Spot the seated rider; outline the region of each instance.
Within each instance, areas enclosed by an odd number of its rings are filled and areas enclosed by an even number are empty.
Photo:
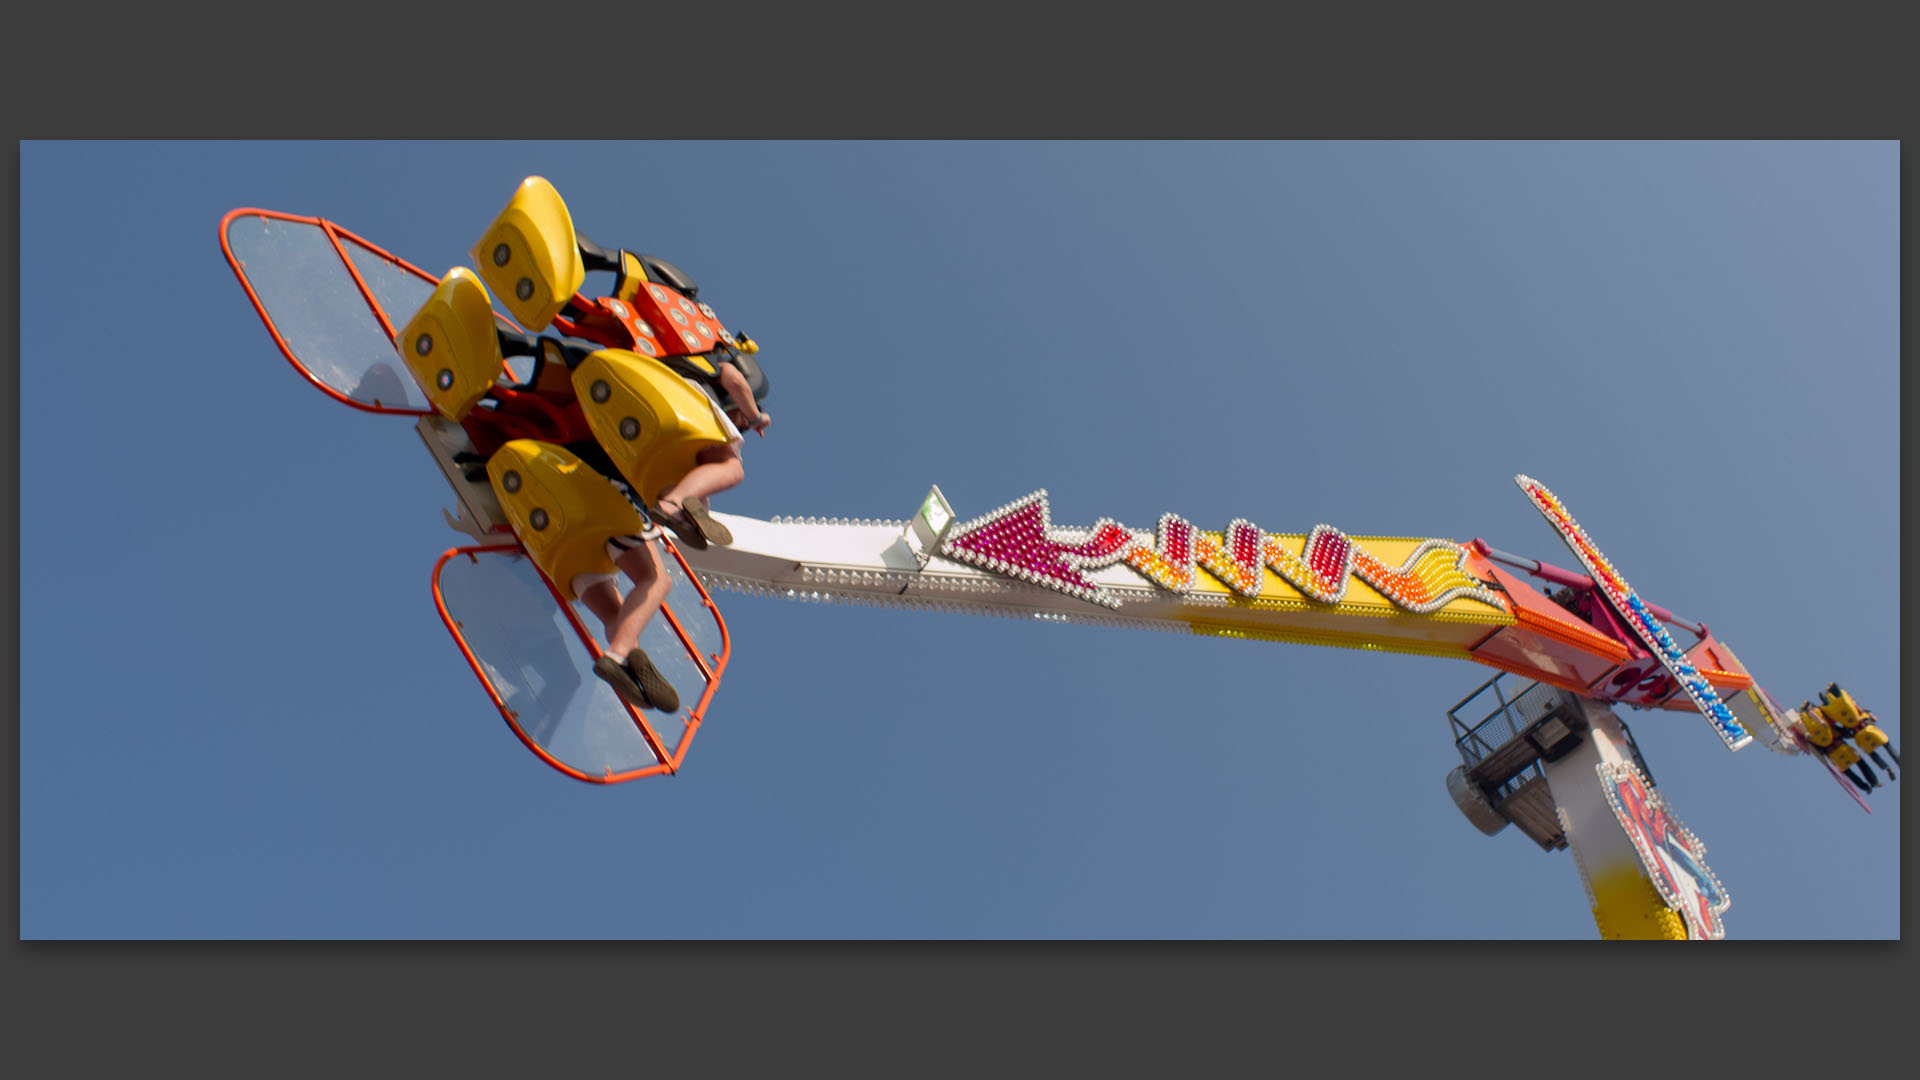
[[[707,497],[741,483],[740,429],[765,430],[771,420],[759,407],[768,382],[752,357],[759,345],[723,327],[690,278],[662,259],[600,248],[577,234],[563,200],[546,180],[529,176],[470,252],[481,278],[521,325],[536,333],[548,327],[609,351],[601,353],[576,341],[499,332],[484,289],[469,295],[461,322],[470,349],[500,345],[497,356],[534,355],[534,372],[523,386],[486,386],[495,407],[450,413],[463,421],[509,514],[518,537],[560,587],[575,594],[603,622],[609,647],[595,671],[629,701],[647,705],[673,693],[636,644],[669,588],[656,551],[642,539],[652,518],[695,549],[732,541],[731,533],[708,513]],[[594,504],[592,532],[619,518],[632,524],[615,530],[602,553],[583,536],[551,537],[544,512],[527,499],[535,475]],[[679,401],[642,427],[631,413],[621,416],[610,402],[632,401],[630,392]],[[599,472],[636,508],[631,516],[582,483],[576,462]],[[470,403],[481,388],[422,362],[418,373],[438,377],[444,393]],[[593,300],[578,292],[589,269],[615,273],[614,295]],[[622,598],[602,556],[634,581],[634,591]],[[713,415],[685,411],[695,387]],[[499,452],[505,449],[528,475],[510,476]],[[574,535],[582,525],[563,516]],[[538,450],[543,442],[560,454]]]
[[[695,549],[705,549],[709,542],[731,544],[733,538],[729,530],[710,515],[707,497],[732,488],[744,481],[744,469],[741,454],[742,428],[764,433],[771,423],[770,414],[761,408],[752,387],[738,365],[737,355],[720,350],[709,357],[714,375],[683,367],[679,357],[665,357],[665,362],[708,396],[730,439],[726,444],[703,449],[696,457],[697,465],[658,497],[650,515]]]
[[[648,623],[661,608],[672,586],[662,559],[651,540],[659,536],[625,486],[595,467],[591,458],[538,440],[521,439],[507,443],[489,459],[486,470],[519,540],[565,598],[577,599],[601,621],[606,647],[594,661],[594,673],[632,705],[674,713],[680,708],[679,696],[638,643]],[[617,573],[625,573],[634,587],[623,596],[617,584]]]
[[[697,302],[699,287],[683,271],[658,257],[606,250],[575,234],[583,271],[607,271],[616,274],[613,293],[585,311],[570,302],[559,311],[581,335],[614,347],[636,347],[653,356],[703,392],[728,436],[728,443],[701,451],[693,468],[654,499],[649,515],[697,551],[712,543],[731,544],[732,534],[709,513],[708,497],[739,485],[745,477],[740,450],[743,429],[764,433],[772,418],[759,404],[768,395],[768,381],[753,357],[759,345],[743,335],[737,338],[722,326],[708,305]]]
[[[1857,730],[1855,743],[1895,779],[1893,767],[1881,762],[1877,751],[1883,747],[1895,765],[1900,764],[1897,751],[1884,731],[1878,726],[1876,718],[1871,712],[1863,712],[1861,724]]]
[[[1833,727],[1823,710],[1808,702],[1803,702],[1799,712],[1800,727],[1815,751],[1827,758],[1830,764],[1864,793],[1869,793],[1879,785],[1877,777],[1858,754]],[[1861,774],[1854,774],[1857,766]]]
[[[637,350],[652,356],[702,392],[729,441],[700,451],[691,470],[660,493],[648,509],[650,517],[671,529],[682,542],[696,549],[733,542],[730,531],[710,515],[707,498],[743,482],[742,429],[764,433],[772,418],[759,404],[768,394],[768,380],[753,357],[758,343],[720,328],[707,307],[690,303],[699,288],[665,260],[619,252],[611,255],[582,237],[576,240],[583,269],[616,272],[615,297],[588,302],[585,311],[571,300],[560,308],[561,327],[596,345]],[[524,385],[494,387],[485,397],[494,407],[473,410],[461,419],[475,450],[458,458],[461,464],[480,464],[510,438],[535,438],[567,447],[614,479],[621,479],[604,454],[589,456],[592,436],[568,374],[592,351],[578,342],[531,336],[495,327],[502,356],[534,356],[533,372]],[[674,318],[695,329],[658,338],[643,313],[670,324]],[[702,352],[676,352],[671,350],[711,344]],[[617,306],[621,296],[631,308]]]
[[[578,574],[570,584],[583,604],[601,621],[607,647],[594,663],[595,675],[610,684],[619,696],[638,707],[653,707],[667,713],[679,711],[679,696],[638,643],[647,623],[660,609],[671,587],[658,552],[643,533],[609,537],[605,549],[617,569],[627,575],[635,587],[623,598],[613,575]]]
[[[626,482],[592,435],[568,373],[593,351],[580,343],[533,336],[495,328],[503,356],[534,356],[534,368],[526,383],[515,386],[495,385],[485,397],[494,407],[472,409],[460,420],[475,449],[455,456],[459,464],[480,465],[510,438],[531,438],[564,446],[625,490]],[[688,546],[704,550],[710,541],[728,545],[733,540],[729,531],[709,514],[705,497],[735,487],[745,478],[741,458],[742,428],[763,432],[771,425],[771,415],[758,405],[766,390],[762,375],[758,395],[743,371],[740,351],[725,345],[699,357],[665,356],[660,361],[704,393],[729,441],[699,451],[695,466],[665,490],[647,511],[650,518],[667,526]],[[477,468],[468,477],[479,480]]]
[[[494,410],[474,408],[462,420],[480,461],[489,460],[504,442],[502,427],[517,429],[512,438],[529,438],[560,446],[605,479],[629,504],[639,524],[639,530],[606,537],[604,551],[616,570],[630,578],[633,588],[623,596],[614,573],[577,573],[564,585],[600,620],[606,648],[594,662],[594,673],[632,705],[673,713],[680,707],[679,695],[639,645],[640,636],[672,588],[660,555],[649,540],[659,534],[623,476],[590,431],[568,373],[593,350],[580,344],[495,329],[504,355],[533,355],[534,367],[526,382],[516,387],[497,387],[487,395],[497,401]]]
[[[1838,737],[1851,741],[1860,753],[1887,772],[1889,780],[1897,780],[1895,769],[1880,758],[1878,750],[1884,747],[1897,766],[1898,760],[1897,752],[1882,729],[1877,724],[1873,714],[1863,709],[1835,683],[1830,683],[1828,688],[1819,695],[1822,713],[1833,727]],[[1863,761],[1862,770],[1871,771]]]
[[[490,484],[517,537],[566,600],[577,599],[601,620],[607,647],[595,660],[595,673],[632,705],[678,711],[679,696],[639,646],[640,635],[669,592],[670,581],[649,538],[658,536],[615,465],[594,436],[568,376],[570,371],[595,353],[591,346],[500,330],[493,320],[491,303],[478,278],[456,266],[396,337],[396,347],[438,411],[460,423],[475,447],[454,457],[461,464],[483,463],[466,478]],[[534,355],[533,375],[521,387],[501,383],[504,355]],[[626,573],[635,587],[623,597],[615,574]]]

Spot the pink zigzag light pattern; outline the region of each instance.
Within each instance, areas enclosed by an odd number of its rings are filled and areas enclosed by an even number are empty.
[[[1051,524],[1045,489],[953,529],[941,550],[950,557],[1117,609],[1120,601],[1083,576],[1082,570],[1108,565],[1122,558],[1134,539],[1131,534],[1107,518],[1096,524],[1089,539],[1073,546],[1050,539]]]
[[[1316,525],[1297,555],[1277,536],[1264,534],[1250,521],[1236,518],[1217,540],[1174,513],[1161,516],[1151,547],[1110,519],[1101,519],[1083,540],[1069,544],[1053,539],[1045,489],[955,528],[942,548],[949,557],[1112,607],[1120,601],[1081,572],[1121,561],[1167,592],[1190,592],[1199,565],[1245,598],[1259,597],[1267,567],[1317,602],[1335,605],[1345,599],[1350,578],[1356,575],[1402,609],[1426,615],[1458,597],[1472,598],[1505,610],[1497,595],[1461,566],[1466,552],[1458,545],[1439,539],[1423,541],[1399,567],[1389,567],[1332,526]]]

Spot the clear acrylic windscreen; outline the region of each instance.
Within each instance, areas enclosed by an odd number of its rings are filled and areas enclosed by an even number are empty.
[[[623,773],[656,765],[656,758],[626,709],[608,685],[592,673],[593,658],[528,559],[519,553],[484,552],[449,559],[438,576],[442,598],[459,634],[523,732],[558,761],[591,776]],[[675,753],[686,730],[685,710],[700,702],[707,681],[665,618],[654,618],[641,637],[641,645],[681,697],[682,711],[671,715],[652,710],[642,713],[669,756]],[[669,602],[698,649],[717,649],[718,630],[670,555],[661,553],[677,582]],[[599,621],[576,602],[575,613],[590,632],[600,633]]]
[[[344,397],[385,409],[429,411],[429,403],[400,360],[367,299],[323,229],[313,224],[255,215],[235,217],[227,229],[227,245],[271,323],[301,368]],[[405,324],[432,293],[436,282],[367,249],[344,234],[340,241],[373,298],[396,329]],[[512,374],[521,381],[529,377],[532,361],[517,357]]]

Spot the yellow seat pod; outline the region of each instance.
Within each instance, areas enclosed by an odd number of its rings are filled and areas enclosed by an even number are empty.
[[[569,601],[578,598],[571,585],[578,574],[613,574],[617,570],[604,549],[608,538],[641,533],[647,527],[644,517],[603,475],[560,446],[523,438],[505,443],[488,461],[486,471],[514,532],[535,563]]]
[[[490,298],[481,280],[463,266],[450,269],[433,293],[395,337],[395,348],[436,409],[455,421],[461,420],[490,389],[504,369]]]
[[[1848,692],[1835,686],[1820,694],[1821,701],[1820,707],[1845,726],[1856,727],[1863,721],[1864,713]]]
[[[1799,716],[1799,724],[1813,745],[1820,748],[1826,748],[1834,742],[1834,732],[1819,709],[1803,703]]]
[[[725,445],[730,439],[716,416],[711,399],[660,361],[634,352],[610,349],[594,352],[573,371],[574,388],[592,433],[642,499],[650,504],[696,465],[696,455],[709,447]]]
[[[547,327],[585,281],[585,271],[570,213],[556,189],[541,176],[525,178],[508,203],[469,253],[482,278],[522,327],[536,332]]]
[[[1888,744],[1890,740],[1878,726],[1868,720],[1860,725],[1856,730],[1853,741],[1862,752],[1870,753]]]

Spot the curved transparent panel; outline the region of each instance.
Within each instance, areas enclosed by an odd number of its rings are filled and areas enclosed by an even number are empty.
[[[554,758],[590,776],[626,772],[656,764],[655,757],[624,706],[605,683],[591,673],[592,657],[529,561],[524,555],[492,552],[449,559],[438,575],[441,596],[458,632],[524,733]],[[657,712],[646,715],[656,727],[680,727]],[[598,621],[582,611],[584,624],[597,633]],[[650,654],[661,658],[647,641]]]
[[[652,619],[641,635],[641,645],[662,675],[674,686],[681,699],[681,711],[670,716],[649,712],[648,719],[667,754],[676,754],[686,731],[686,715],[706,692],[707,678],[665,616]],[[653,542],[673,586],[664,605],[678,621],[692,647],[700,652],[709,671],[716,665],[720,644],[718,624],[700,601],[698,592],[685,578],[684,571],[660,541]],[[591,616],[583,613],[583,622],[591,628],[598,626]],[[624,590],[631,584],[622,579],[620,587]]]
[[[270,322],[302,368],[332,390],[355,400],[387,408],[426,411],[428,403],[396,355],[391,341],[324,231],[316,225],[245,214],[230,221],[226,236],[229,248]],[[409,294],[394,275],[414,276],[348,242],[348,250],[360,250],[369,262],[387,267],[369,288],[390,290],[396,304]],[[397,323],[404,323],[421,301],[416,299]]]
[[[436,283],[344,236],[341,244],[349,252],[356,268],[396,329],[407,323],[432,294]],[[506,357],[506,368],[515,381],[525,383],[531,376],[533,357]],[[498,328],[509,331],[518,330],[511,321],[496,311],[494,317]]]
[[[690,582],[679,562],[659,544],[661,561],[666,565],[672,586],[669,601],[684,630],[710,668],[717,664],[723,645],[719,625],[713,616],[700,601],[700,597],[695,585]]]
[[[437,284],[372,251],[348,237],[341,236],[342,248],[348,252],[356,270],[397,330],[409,321],[431,295]]]

